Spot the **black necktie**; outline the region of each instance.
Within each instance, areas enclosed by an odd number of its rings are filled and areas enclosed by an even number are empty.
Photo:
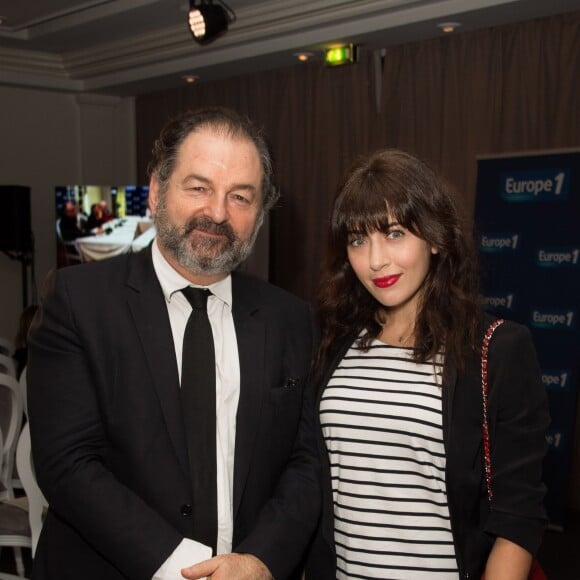
[[[181,290],[193,308],[185,328],[182,358],[181,394],[193,490],[193,517],[194,539],[212,547],[215,555],[217,538],[217,486],[216,463],[216,401],[215,358],[213,336],[207,312],[207,300],[211,291],[199,288],[188,287]]]

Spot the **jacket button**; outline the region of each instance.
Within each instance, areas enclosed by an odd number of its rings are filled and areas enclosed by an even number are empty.
[[[183,517],[191,517],[192,513],[192,506],[189,504],[183,504],[180,509],[180,512]]]

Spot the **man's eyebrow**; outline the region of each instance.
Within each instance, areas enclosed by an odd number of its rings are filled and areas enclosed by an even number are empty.
[[[257,192],[258,191],[256,187],[254,185],[250,184],[241,183],[239,184],[234,184],[232,188],[231,189],[232,191],[239,190],[244,190],[253,192]]]
[[[199,181],[206,184],[211,184],[211,180],[209,178],[193,173],[191,173],[184,177],[182,181],[182,185],[187,185],[187,183],[194,180]],[[238,184],[234,184],[230,187],[230,191],[241,190],[249,191],[253,192],[257,192],[258,190],[254,185],[247,183],[240,183]]]
[[[210,179],[201,175],[195,174],[192,173],[187,175],[183,178],[182,183],[184,184],[192,180],[200,181],[204,183],[210,183]]]

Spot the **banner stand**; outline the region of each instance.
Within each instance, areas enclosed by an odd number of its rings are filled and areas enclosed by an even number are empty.
[[[580,150],[519,153],[478,158],[478,168],[475,225],[482,266],[483,305],[485,309],[499,316],[517,321],[530,328],[538,354],[544,384],[547,390],[552,421],[547,434],[549,448],[544,465],[544,479],[548,488],[546,503],[551,528],[562,530],[565,524],[573,452],[580,365],[580,324],[578,320],[580,296]]]

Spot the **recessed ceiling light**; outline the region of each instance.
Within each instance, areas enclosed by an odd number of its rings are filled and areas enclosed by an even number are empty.
[[[191,84],[192,84],[198,80],[200,78],[196,75],[184,75],[181,77],[186,83]]]
[[[310,52],[306,52],[302,52],[294,53],[294,56],[301,62],[306,62],[311,59],[314,55]]]
[[[456,30],[456,28],[460,27],[462,23],[456,22],[445,22],[437,24],[437,27],[441,29],[442,32],[446,33],[450,33]]]

